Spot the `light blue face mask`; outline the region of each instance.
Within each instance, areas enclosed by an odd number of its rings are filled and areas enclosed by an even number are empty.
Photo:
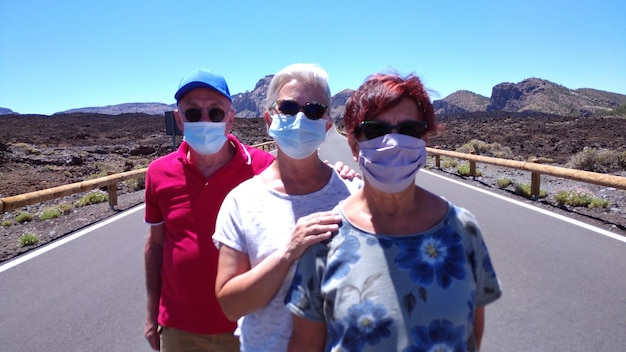
[[[358,162],[361,170],[366,180],[375,188],[381,191],[389,193],[395,193],[405,189],[415,182],[415,177],[420,168],[425,164],[427,155],[425,140],[401,134],[392,133],[369,140],[359,142],[360,149]]]
[[[295,115],[279,115],[281,114],[272,115],[272,122],[268,130],[270,135],[278,146],[281,151],[291,158],[296,159],[303,159],[313,154],[326,139],[326,128],[327,120],[323,119],[316,120],[312,120],[308,118],[301,112]]]
[[[183,122],[184,126],[184,139],[194,151],[202,155],[211,155],[218,152],[227,140],[225,133],[226,122],[211,122],[202,121],[198,122]]]

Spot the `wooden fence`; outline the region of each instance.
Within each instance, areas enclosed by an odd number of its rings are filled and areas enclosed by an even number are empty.
[[[435,148],[427,148],[428,154],[434,157],[436,167],[440,167],[440,157],[445,156],[458,159],[468,160],[470,164],[470,174],[476,177],[476,164],[481,163],[529,171],[531,172],[531,196],[536,198],[539,194],[540,188],[540,179],[542,174],[626,190],[626,177],[615,176],[546,165],[533,162],[526,162],[488,157],[443,150]],[[22,207],[73,194],[100,188],[106,188],[108,195],[109,206],[114,207],[117,203],[117,184],[125,180],[145,177],[146,168],[112,175],[100,178],[56,187],[4,198],[0,198],[0,212],[11,211]],[[253,146],[268,151],[274,149],[274,142],[267,142]]]

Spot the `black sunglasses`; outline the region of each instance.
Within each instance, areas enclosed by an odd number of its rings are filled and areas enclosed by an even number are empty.
[[[184,114],[185,119],[189,122],[197,122],[201,120],[202,116],[202,110],[197,108],[190,108],[185,111]],[[225,116],[225,112],[221,109],[217,108],[213,108],[208,110],[208,116],[210,121],[215,122],[221,122]]]
[[[419,121],[411,120],[403,121],[396,125],[393,125],[383,121],[368,120],[361,122],[355,131],[358,137],[362,129],[365,138],[368,140],[389,134],[395,129],[400,134],[411,136],[417,138],[421,138],[426,132],[428,125],[426,121]]]
[[[308,102],[303,106],[292,100],[277,100],[274,104],[277,108],[280,113],[286,115],[295,115],[299,112],[303,112],[307,118],[313,120],[317,120],[323,117],[327,110],[327,106],[316,102]]]

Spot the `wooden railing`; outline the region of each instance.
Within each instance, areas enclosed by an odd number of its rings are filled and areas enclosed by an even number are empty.
[[[597,173],[541,164],[536,160],[527,162],[489,157],[443,150],[436,148],[427,147],[428,154],[434,156],[435,160],[435,166],[440,168],[440,156],[446,156],[458,159],[468,160],[470,165],[470,175],[477,176],[476,169],[476,163],[481,163],[529,171],[531,172],[531,196],[538,197],[540,190],[540,177],[542,174],[594,184],[622,189],[626,191],[626,177]]]
[[[101,188],[106,188],[108,198],[109,206],[113,208],[117,203],[117,184],[129,179],[133,179],[144,178],[147,168],[143,168],[126,172],[111,175],[99,178],[60,186],[38,191],[31,192],[19,195],[2,198],[0,198],[0,212],[11,211],[26,206],[40,203],[57,198]],[[260,149],[268,151],[274,149],[274,141],[254,145],[253,146]]]
[[[470,174],[476,177],[476,163],[481,163],[529,171],[531,172],[531,196],[536,198],[539,194],[540,188],[540,178],[542,174],[626,190],[626,177],[617,176],[570,169],[566,168],[539,164],[534,162],[526,162],[488,157],[443,150],[435,148],[427,148],[428,153],[435,158],[435,166],[440,168],[440,156],[446,156],[458,159],[468,160],[470,164]],[[117,184],[128,179],[144,178],[147,168],[143,168],[86,181],[56,187],[9,197],[0,198],[0,212],[11,211],[22,207],[73,194],[100,188],[106,188],[108,195],[109,206],[114,207],[117,203]],[[274,141],[253,145],[255,147],[268,151],[275,148]]]

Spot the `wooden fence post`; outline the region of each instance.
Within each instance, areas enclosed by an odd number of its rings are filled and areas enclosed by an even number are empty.
[[[435,160],[435,166],[439,169],[441,169],[441,155],[439,154],[435,154],[434,158]],[[441,148],[438,146],[433,147],[436,149],[437,149]]]
[[[469,161],[470,175],[474,178],[477,176],[476,171],[476,162],[472,160]],[[471,150],[469,154],[474,155],[476,154],[474,150]]]
[[[108,200],[109,206],[111,210],[114,210],[114,207],[118,204],[117,193],[117,183],[113,183],[106,186],[106,188],[108,196]],[[115,173],[116,172],[110,171],[106,173],[109,175],[114,175]]]
[[[535,201],[538,200],[540,193],[540,187],[541,173],[532,171],[534,172],[531,172],[531,196]],[[529,160],[533,163],[535,163],[539,164],[540,160],[536,158]]]

